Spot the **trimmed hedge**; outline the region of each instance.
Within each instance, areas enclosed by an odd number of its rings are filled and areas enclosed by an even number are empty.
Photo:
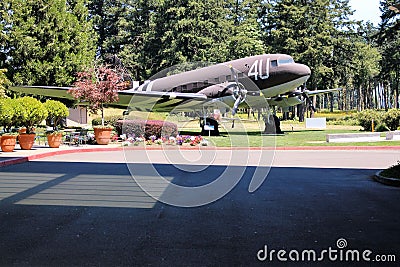
[[[389,129],[393,131],[398,129],[400,125],[400,110],[398,109],[391,109],[387,111],[384,116],[384,121],[386,125]]]
[[[374,121],[375,127],[375,131],[385,131],[390,130],[395,131],[400,125],[400,110],[396,109],[391,109],[387,111],[365,110],[358,113],[356,115],[359,125],[363,127],[365,131],[372,131],[372,118]]]
[[[22,116],[23,110],[22,111],[22,106],[18,100],[17,102],[17,99],[6,98],[4,99],[0,99],[0,126],[4,126],[4,130],[7,132],[10,132],[12,127],[19,126],[20,126],[20,121],[19,121]]]
[[[26,133],[33,133],[34,127],[36,125],[42,122],[48,115],[48,113],[45,107],[41,102],[34,98],[33,97],[25,96],[25,97],[19,98],[15,101],[17,101],[21,104],[22,115],[19,120],[21,125],[26,127],[27,130]]]
[[[166,137],[176,136],[178,133],[178,128],[176,124],[169,122],[162,121],[156,120],[118,120],[115,127],[119,135],[125,134],[129,137],[144,137],[148,139],[152,136],[156,136],[157,138]]]
[[[58,126],[62,125],[61,124],[62,118],[65,117],[69,116],[69,111],[68,109],[62,102],[54,100],[48,100],[43,104],[46,109],[48,113],[47,119],[46,120],[46,124],[50,126],[53,126],[53,129],[56,130]]]
[[[360,112],[359,112],[355,115],[357,119],[360,126],[364,128],[365,131],[372,131],[372,120],[374,120],[374,125],[377,126],[383,124],[383,114],[381,111],[373,110],[364,110]]]

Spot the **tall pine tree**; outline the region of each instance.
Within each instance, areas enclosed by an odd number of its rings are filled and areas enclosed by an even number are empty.
[[[92,25],[88,20],[88,11],[84,0],[67,1],[63,0],[4,0],[2,4],[5,8],[1,11],[2,25],[6,30],[3,34],[6,39],[3,50],[6,56],[9,73],[13,82],[17,84],[34,85],[57,85],[62,86],[71,85],[75,78],[75,73],[94,60],[96,36],[92,29]]]
[[[309,65],[313,74],[309,82],[309,86],[314,89],[320,87],[330,87],[333,82],[333,70],[330,64],[333,48],[332,37],[335,31],[332,15],[329,11],[330,4],[330,0],[318,0],[314,1],[308,0],[280,0],[271,2],[271,6],[266,15],[266,21],[268,24],[264,26],[267,32],[265,43],[271,47],[273,52],[290,54],[298,61]]]
[[[381,3],[381,9],[382,13],[379,33],[377,37],[378,43],[381,50],[383,59],[382,58],[381,65],[382,70],[380,76],[386,89],[386,95],[393,97],[394,107],[400,108],[400,14],[394,10],[389,9],[390,6],[395,4],[399,5],[400,1],[395,1],[383,0]],[[389,98],[387,102],[392,102]]]
[[[229,47],[229,59],[234,59],[266,53],[266,48],[262,40],[262,30],[259,21],[260,14],[262,13],[262,9],[263,3],[257,0],[230,0],[226,2],[227,17],[231,24],[232,30],[227,43]]]
[[[166,0],[163,4],[157,11],[155,23],[156,27],[155,38],[160,39],[161,45],[158,56],[159,60],[159,66],[161,69],[179,63],[195,61],[209,61],[213,62],[226,60],[229,51],[227,43],[231,34],[232,22],[226,19],[226,11],[224,7],[224,1],[219,0],[217,1],[207,0],[203,1],[187,0],[178,1]]]

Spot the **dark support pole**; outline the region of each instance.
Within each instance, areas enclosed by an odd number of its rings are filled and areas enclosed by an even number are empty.
[[[299,122],[304,122],[304,118],[305,110],[304,104],[299,104],[297,107],[297,115],[299,119]]]
[[[278,117],[276,115],[273,114],[269,115],[269,119],[268,119],[267,115],[263,115],[265,126],[264,134],[283,134],[283,132],[280,127],[280,121]]]

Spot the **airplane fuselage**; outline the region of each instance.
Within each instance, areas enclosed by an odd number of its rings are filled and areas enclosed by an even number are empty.
[[[231,74],[230,65],[237,73],[239,81],[245,85],[248,90],[261,90],[265,97],[272,97],[286,93],[304,84],[311,74],[309,67],[303,64],[295,63],[291,56],[281,54],[264,54],[266,55],[253,56],[201,68],[152,80],[132,90],[151,92],[149,91],[190,93],[201,93],[207,87],[231,82],[235,82]],[[209,95],[207,97],[220,97],[223,95]],[[249,84],[250,81],[254,85]]]

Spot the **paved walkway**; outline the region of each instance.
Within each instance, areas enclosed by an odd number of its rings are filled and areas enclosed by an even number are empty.
[[[127,148],[120,145],[122,144],[110,144],[106,146],[102,145],[60,146],[60,148],[51,148],[46,146],[34,145],[33,150],[21,150],[18,144],[14,151],[9,153],[0,152],[0,167],[27,162],[32,160],[45,159],[51,161],[76,161],[79,152],[79,161],[83,161],[87,158],[91,158],[90,153],[101,152],[109,152],[118,151],[124,153],[117,153],[118,162],[122,162],[131,161],[130,156],[133,152],[135,162],[150,163],[148,162],[161,163],[171,163],[171,156],[176,163],[210,164],[210,160],[213,160],[212,164],[218,165],[231,164],[250,166],[271,166],[272,161],[277,166],[287,166],[288,163],[306,167],[314,166],[323,167],[354,167],[371,169],[372,168],[385,168],[397,162],[400,158],[400,146],[383,146],[379,147],[373,146],[356,147],[352,146],[326,146],[292,147],[262,148],[255,147],[245,148],[201,147],[146,146],[132,147]],[[381,151],[380,155],[369,160],[359,160],[368,156],[368,151]],[[88,161],[116,162],[115,157],[102,159],[101,155]],[[226,162],[230,155],[237,155],[243,152],[236,162]],[[320,154],[323,151],[329,152],[330,156],[322,158],[318,158],[315,153],[317,150]],[[146,157],[137,157],[137,151],[146,151]],[[339,156],[343,153],[335,153],[335,151],[339,152],[348,151],[346,158]],[[193,159],[189,162],[181,156],[185,154]],[[196,162],[196,158],[200,158],[200,154],[203,161]],[[299,153],[292,153],[289,151],[299,151]],[[248,157],[243,161],[243,155]],[[185,151],[184,153],[177,151]]]

